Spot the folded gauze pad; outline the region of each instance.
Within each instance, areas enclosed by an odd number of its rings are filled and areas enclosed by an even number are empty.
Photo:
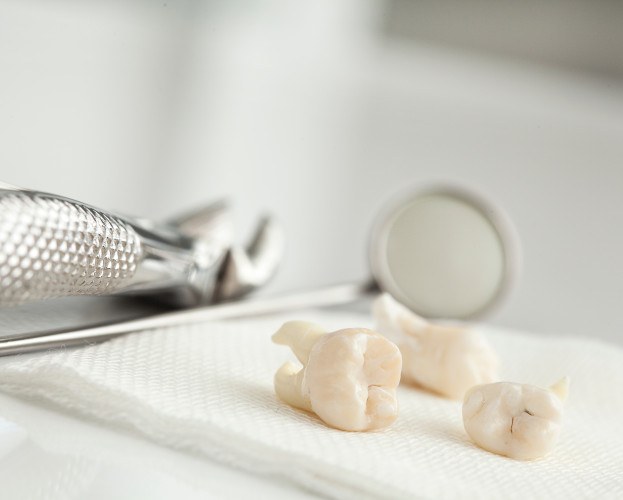
[[[290,355],[270,341],[271,336],[291,315],[270,318],[182,326],[128,335],[96,346],[0,359],[0,391],[45,401],[64,411],[130,429],[162,445],[189,450],[252,472],[282,477],[334,498],[535,498],[623,498],[623,389],[623,348],[595,341],[541,336],[474,326],[485,335],[500,358],[500,379],[542,386],[550,384],[560,374],[569,375],[573,386],[565,406],[565,416],[558,443],[547,457],[531,462],[517,461],[484,451],[471,442],[462,425],[461,402],[446,399],[410,386],[398,386],[399,417],[389,429],[358,434],[329,428],[314,415],[292,408],[278,399],[273,390],[273,373]],[[373,327],[371,316],[297,311],[294,317],[321,324],[329,331],[347,327]]]

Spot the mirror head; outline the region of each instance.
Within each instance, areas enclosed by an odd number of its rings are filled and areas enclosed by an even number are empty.
[[[490,311],[508,291],[518,271],[519,245],[513,226],[501,209],[481,196],[467,189],[444,185],[412,190],[398,203],[385,210],[375,225],[371,235],[369,250],[370,265],[377,284],[409,308],[425,317],[464,319],[479,317]]]

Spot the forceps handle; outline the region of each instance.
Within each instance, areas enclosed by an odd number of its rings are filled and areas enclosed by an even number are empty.
[[[305,308],[345,304],[353,302],[365,296],[374,290],[375,286],[365,282],[365,284],[336,285],[315,290],[263,299],[253,299],[166,313],[145,318],[78,330],[52,333],[47,335],[43,332],[38,332],[36,336],[0,342],[0,356],[4,356],[44,350],[78,346],[85,346],[111,339],[124,334],[158,328],[209,321],[222,320],[269,314]]]
[[[0,186],[0,306],[9,306],[49,298],[73,295],[95,295],[114,292],[132,279],[143,256],[141,239],[132,226],[120,218],[76,201],[53,195],[24,190],[4,189]]]

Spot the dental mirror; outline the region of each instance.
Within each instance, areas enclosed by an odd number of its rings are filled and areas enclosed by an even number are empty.
[[[0,356],[62,346],[81,345],[109,339],[122,334],[185,323],[246,317],[313,307],[336,305],[352,302],[374,291],[386,291],[415,312],[428,318],[470,319],[483,316],[499,303],[513,283],[519,265],[519,245],[513,225],[501,209],[472,190],[442,185],[412,190],[381,212],[370,234],[368,255],[374,286],[367,283],[331,286],[321,289],[273,297],[242,300],[215,305],[172,311],[149,308],[112,314],[110,308],[96,308],[105,312],[101,316],[91,315],[88,323],[68,325],[66,318],[60,326],[47,322],[45,328],[24,330],[19,327],[24,317],[33,318],[39,305],[26,311],[15,310],[16,318],[11,318],[11,309],[3,312],[4,339],[0,337]],[[10,331],[6,323],[19,326]]]
[[[369,248],[370,267],[377,285],[408,307],[424,317],[464,319],[481,316],[490,310],[503,296],[509,288],[516,272],[518,245],[511,223],[498,207],[473,192],[456,187],[438,186],[412,191],[381,214],[371,233]]]

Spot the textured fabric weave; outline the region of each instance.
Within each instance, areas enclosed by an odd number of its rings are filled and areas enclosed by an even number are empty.
[[[400,417],[389,430],[371,433],[351,433],[330,429],[312,415],[292,409],[274,397],[272,375],[283,362],[293,358],[286,348],[271,344],[270,336],[286,317],[275,317],[177,327],[129,335],[100,345],[1,359],[0,364],[0,391],[46,401],[75,414],[132,429],[158,443],[196,452],[253,472],[283,476],[327,496],[343,498],[381,497],[438,498],[611,498],[623,496],[623,350],[615,346],[587,340],[545,337],[481,327],[501,357],[503,379],[547,386],[565,374],[572,378],[561,440],[552,455],[536,462],[520,462],[490,454],[472,444],[462,428],[461,404],[409,387],[399,387]],[[332,329],[348,326],[371,326],[369,317],[361,314],[297,313],[296,318],[316,321]]]

